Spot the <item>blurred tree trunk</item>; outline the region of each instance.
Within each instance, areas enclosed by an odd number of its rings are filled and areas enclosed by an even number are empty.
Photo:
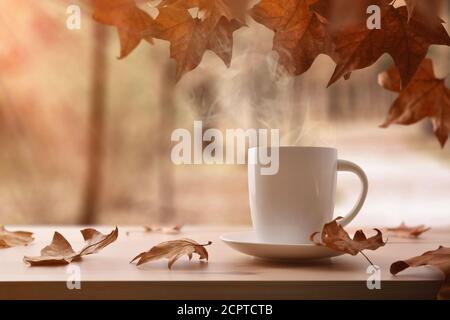
[[[161,90],[159,114],[159,125],[158,132],[160,136],[158,143],[158,166],[157,175],[158,197],[158,206],[160,217],[159,219],[161,223],[175,222],[176,217],[176,213],[174,200],[175,196],[175,188],[173,166],[170,156],[171,152],[171,148],[170,137],[175,125],[176,113],[176,108],[174,99],[175,91],[175,64],[171,59],[163,68],[161,76]]]
[[[88,152],[86,180],[82,197],[82,209],[80,222],[83,224],[93,224],[97,222],[103,178],[102,173],[102,168],[104,152],[106,95],[107,79],[108,67],[106,54],[107,48],[108,36],[106,28],[98,24],[93,24],[93,30],[94,44],[92,54],[91,94],[90,109],[88,128]]]

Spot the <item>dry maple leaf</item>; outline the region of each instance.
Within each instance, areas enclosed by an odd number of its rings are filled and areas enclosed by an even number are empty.
[[[231,64],[233,44],[233,32],[244,26],[243,18],[241,14],[232,10],[228,3],[233,1],[213,0],[203,0],[199,1],[189,0],[184,2],[178,1],[164,1],[158,6],[159,14],[155,21],[155,37],[161,39],[166,40],[170,42],[170,54],[177,64],[176,78],[178,80],[186,73],[196,68],[200,63],[206,51],[210,50],[220,57],[228,68]],[[202,13],[201,17],[192,17],[188,9],[195,7],[200,9]]]
[[[211,240],[206,244],[199,244],[195,241],[190,239],[183,239],[177,240],[163,242],[151,248],[148,252],[144,252],[135,257],[131,262],[132,263],[138,259],[137,266],[148,262],[165,258],[169,259],[168,268],[171,269],[173,263],[179,259],[182,255],[188,255],[190,261],[194,253],[198,254],[200,260],[204,259],[208,260],[208,253],[205,247],[212,244]]]
[[[279,65],[290,74],[295,75],[300,75],[308,70],[319,54],[327,54],[334,59],[334,44],[327,28],[325,19],[310,10],[309,6],[318,0],[263,0],[252,8],[251,15],[256,21],[264,25],[275,32],[273,43],[273,49],[279,54]]]
[[[45,247],[41,251],[41,255],[36,257],[24,257],[24,262],[30,266],[48,266],[69,264],[74,261],[80,260],[83,256],[96,253],[116,240],[118,236],[118,229],[117,227],[109,234],[105,235],[94,229],[87,229],[81,230],[81,232],[85,241],[85,245],[83,249],[78,252],[75,252],[70,244],[59,232],[55,232],[51,244]]]
[[[135,0],[93,0],[93,18],[100,23],[117,27],[121,45],[121,52],[119,58],[123,58],[130,54],[140,43],[143,39],[150,43],[153,43],[152,36],[153,20],[151,16],[137,6]]]
[[[400,78],[398,69],[394,67],[380,74],[378,82],[383,87],[391,91],[400,92],[399,96],[394,102],[390,109],[387,119],[381,126],[385,128],[392,124],[397,124],[408,125],[416,123],[426,118],[430,118],[436,135],[443,148],[449,136],[450,128],[450,89],[445,86],[445,79],[436,78],[433,69],[433,65],[431,59],[425,59],[420,66],[417,72],[410,83],[404,90],[400,91]]]
[[[333,250],[346,253],[353,255],[360,253],[368,260],[370,264],[373,264],[362,251],[365,250],[375,250],[385,245],[383,240],[381,231],[377,229],[373,229],[378,233],[376,235],[369,238],[367,238],[362,230],[357,230],[352,240],[349,235],[338,222],[343,217],[339,217],[334,220],[324,225],[322,232],[314,232],[309,239],[317,245],[327,247]],[[317,241],[315,238],[317,234],[321,234],[321,241]]]
[[[23,246],[27,245],[35,239],[32,237],[33,233],[24,231],[9,231],[2,225],[0,225],[0,249],[14,247],[19,246]]]
[[[128,235],[133,232],[141,232],[148,233],[159,232],[165,234],[179,234],[183,226],[179,225],[175,225],[173,226],[145,226],[144,225],[143,230],[129,231],[128,230],[126,234]]]
[[[395,236],[402,238],[417,238],[422,234],[427,231],[432,229],[423,225],[422,225],[411,227],[407,226],[403,221],[398,227],[392,228],[387,228],[387,231],[391,233]]]
[[[438,249],[426,252],[424,254],[405,260],[398,261],[393,263],[390,268],[390,272],[394,275],[410,267],[426,266],[431,266],[437,268],[444,274],[445,278],[444,283],[441,288],[438,294],[437,299],[450,299],[450,248],[440,246]]]
[[[442,20],[438,16],[426,17],[418,10],[414,10],[413,14],[409,19],[406,5],[396,8],[386,0],[340,0],[339,11],[337,15],[332,9],[334,0],[320,0],[312,8],[321,15],[329,22],[327,26],[332,36],[335,47],[334,58],[337,65],[328,85],[332,84],[342,77],[356,70],[366,68],[373,64],[385,53],[389,54],[393,59],[400,72],[401,84],[402,88],[406,87],[413,77],[432,44],[450,46],[450,38],[442,24]],[[381,29],[369,29],[367,25],[367,8],[371,5],[379,5],[381,12]],[[351,12],[350,19],[339,19],[346,16],[346,12]]]

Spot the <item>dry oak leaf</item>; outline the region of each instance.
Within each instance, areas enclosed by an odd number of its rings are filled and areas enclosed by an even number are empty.
[[[34,239],[33,236],[32,238],[33,233],[24,231],[9,231],[2,225],[0,225],[0,249],[8,248],[12,247],[21,246],[25,246],[31,243]]]
[[[405,260],[398,261],[393,263],[390,268],[390,272],[394,275],[410,267],[426,266],[425,265],[434,267],[440,270],[444,274],[445,278],[443,285],[441,287],[437,297],[439,299],[443,299],[450,300],[450,248],[440,246],[438,249],[426,252],[424,254]]]
[[[182,226],[180,225],[175,225],[173,226],[145,226],[144,225],[143,230],[131,231],[127,231],[127,235],[131,234],[133,232],[137,232],[152,233],[157,232],[165,234],[178,234],[181,232]]]
[[[318,0],[263,0],[251,9],[250,13],[254,20],[264,25],[275,32],[273,43],[273,50],[277,52],[279,56],[279,66],[289,74],[294,75],[300,75],[308,70],[319,54],[326,54],[334,59],[334,44],[327,28],[325,19],[316,13],[310,11],[309,6]]]
[[[450,89],[445,86],[445,79],[436,78],[433,69],[433,65],[431,59],[425,59],[420,66],[417,72],[410,83],[404,90],[400,91],[400,78],[398,69],[393,67],[382,73],[378,76],[378,81],[381,86],[391,91],[400,92],[399,96],[392,105],[386,120],[381,126],[385,128],[392,124],[410,125],[418,122],[426,118],[430,118],[436,135],[442,147],[444,147],[448,138],[450,130]]]
[[[416,9],[408,21],[408,14],[406,6],[396,8],[386,0],[339,0],[338,2],[343,4],[338,10],[345,12],[352,12],[350,21],[336,18],[332,9],[334,0],[320,0],[312,8],[321,15],[329,22],[327,26],[332,36],[335,47],[334,58],[337,65],[328,85],[332,84],[353,71],[371,66],[385,53],[389,54],[393,59],[400,72],[401,87],[405,88],[413,77],[427,53],[431,44],[450,46],[450,38],[442,23],[442,21],[438,16],[426,17]],[[366,9],[371,5],[379,5],[381,12],[381,29],[369,29],[367,25],[368,14]]]
[[[151,44],[153,43],[152,31],[153,25],[153,20],[149,14],[139,8],[134,0],[93,0],[93,18],[100,23],[117,27],[121,45],[120,59],[127,56],[139,45],[142,40],[145,40]]]
[[[182,255],[188,255],[190,261],[194,253],[198,254],[200,260],[208,260],[208,253],[205,247],[210,245],[213,243],[210,241],[206,244],[200,244],[193,240],[189,239],[181,239],[177,240],[163,242],[153,247],[148,251],[140,254],[134,258],[131,262],[132,263],[138,260],[137,264],[138,266],[148,262],[165,258],[169,259],[168,267],[170,270],[172,266]]]
[[[24,262],[30,266],[49,266],[70,264],[71,262],[80,260],[83,256],[97,253],[102,249],[115,241],[118,237],[118,228],[116,227],[111,233],[106,235],[101,233],[94,229],[87,229],[81,230],[81,232],[85,241],[85,246],[78,253],[74,251],[70,244],[59,232],[55,232],[51,244],[45,247],[41,251],[41,255],[36,257],[24,257]]]
[[[424,225],[412,226],[414,227],[407,226],[403,221],[398,227],[392,228],[387,228],[387,231],[391,233],[395,236],[402,238],[417,238],[422,234],[425,232],[430,230],[431,228]]]
[[[178,5],[176,1],[167,1],[159,6],[159,14],[155,20],[155,37],[161,39],[166,40],[170,42],[170,55],[177,63],[176,77],[178,81],[184,74],[194,69],[200,64],[204,54],[208,50],[212,51],[229,67],[231,63],[233,46],[233,32],[246,25],[241,21],[242,17],[240,15],[232,16],[230,12],[215,4],[219,2],[225,3],[225,1],[186,1],[185,5]],[[201,5],[205,5],[205,10],[202,17],[192,17],[186,7],[193,5]]]
[[[364,250],[375,250],[385,245],[381,231],[377,229],[373,229],[378,233],[376,235],[369,238],[367,238],[362,230],[357,230],[352,240],[349,235],[338,222],[343,217],[339,217],[324,225],[322,232],[314,232],[309,239],[317,245],[326,247],[336,251],[347,253],[353,255],[360,253],[372,264],[372,262],[361,252]],[[315,238],[317,234],[321,234],[321,241],[317,241]]]

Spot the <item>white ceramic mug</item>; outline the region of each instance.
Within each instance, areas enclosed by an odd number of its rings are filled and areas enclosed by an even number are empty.
[[[279,169],[276,175],[264,175],[260,173],[262,165],[257,162],[257,155],[261,150],[257,147],[249,149],[248,160],[248,177],[250,204],[253,227],[258,241],[270,243],[277,243],[296,244],[311,243],[309,239],[313,232],[322,230],[323,225],[333,219],[337,171],[345,171],[355,173],[360,179],[362,183],[362,191],[356,204],[350,212],[339,223],[344,226],[354,219],[363,206],[368,190],[368,181],[363,169],[351,162],[337,159],[337,150],[333,148],[313,147],[272,147],[279,148]]]

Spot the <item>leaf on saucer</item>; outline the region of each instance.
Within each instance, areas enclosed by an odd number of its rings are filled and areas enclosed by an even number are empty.
[[[153,247],[148,251],[140,254],[133,259],[130,263],[132,263],[138,260],[137,264],[138,266],[148,262],[158,260],[164,258],[169,259],[168,267],[170,270],[172,266],[182,255],[188,255],[190,261],[194,253],[198,254],[200,260],[208,260],[208,253],[205,247],[210,245],[213,243],[210,241],[206,244],[200,244],[193,240],[189,239],[182,239],[176,240],[163,242]]]
[[[173,234],[177,234],[181,233],[182,225],[165,226],[160,226],[154,225],[152,226],[145,226],[144,225],[143,230],[139,230],[127,231],[127,236],[134,232],[152,233]]]
[[[81,232],[85,241],[85,246],[78,253],[74,251],[69,242],[59,232],[55,232],[51,244],[43,248],[40,256],[32,257],[24,256],[24,262],[29,266],[47,266],[64,265],[69,264],[74,261],[80,260],[83,256],[97,253],[102,249],[115,241],[118,236],[118,229],[117,227],[109,234],[105,235],[94,229],[87,229],[81,230]]]
[[[390,268],[390,272],[394,275],[410,267],[429,266],[434,267],[438,269],[444,274],[445,278],[444,282],[439,291],[437,298],[440,299],[450,300],[450,248],[440,246],[438,249],[426,252],[422,255],[410,258],[411,259],[397,261],[392,264]]]
[[[25,246],[31,243],[34,239],[33,236],[32,238],[33,233],[24,231],[9,231],[2,225],[0,225],[0,249],[8,248],[12,247],[21,246]]]
[[[398,227],[392,228],[387,228],[386,230],[394,236],[402,238],[417,238],[422,234],[427,231],[431,229],[430,227],[426,227],[425,225],[411,226],[413,227],[407,226],[403,221]]]
[[[360,253],[372,264],[372,262],[364,255],[363,250],[375,250],[385,245],[381,231],[377,229],[373,229],[378,233],[368,239],[362,230],[357,230],[353,238],[353,240],[338,222],[343,217],[339,217],[324,225],[322,232],[315,232],[310,237],[311,241],[317,245],[327,247],[333,250],[346,253],[353,255]],[[316,240],[317,234],[321,234],[321,241]]]

